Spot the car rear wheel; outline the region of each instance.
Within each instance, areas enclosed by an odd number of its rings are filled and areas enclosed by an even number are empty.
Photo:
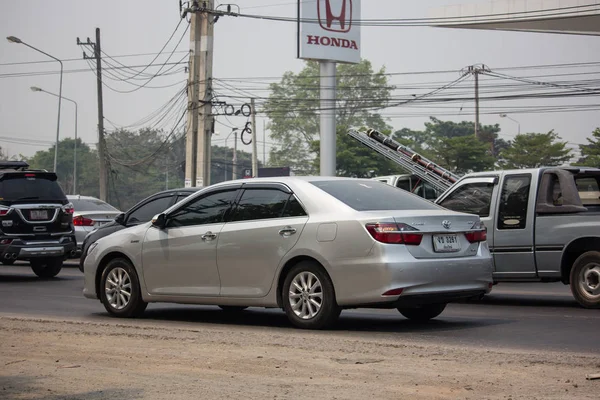
[[[108,263],[103,271],[101,278],[100,291],[100,298],[106,310],[113,316],[127,318],[140,316],[147,307],[147,303],[143,301],[138,277],[134,268],[128,260],[121,258],[117,258],[112,260]]]
[[[56,276],[61,271],[63,264],[63,257],[58,257],[56,258],[33,259],[29,262],[33,271],[38,277],[43,278],[52,278]]]
[[[292,268],[286,276],[282,289],[282,295],[283,307],[290,322],[297,327],[305,329],[322,329],[333,325],[337,320],[341,312],[341,308],[337,304],[333,285],[329,277],[318,263],[308,261],[302,261]]]
[[[411,320],[422,322],[427,321],[434,318],[438,316],[443,312],[446,306],[445,302],[440,304],[428,304],[409,308],[405,308],[399,307],[398,310],[403,316]]]
[[[586,308],[600,308],[600,252],[590,251],[578,257],[574,263],[570,275],[570,282],[571,290],[573,295],[580,305]]]
[[[248,308],[249,307],[243,306],[227,306],[222,305],[218,306],[224,311],[229,312],[240,312]]]

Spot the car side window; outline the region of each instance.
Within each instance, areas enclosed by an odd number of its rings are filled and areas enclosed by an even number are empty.
[[[465,184],[457,189],[441,202],[439,205],[452,211],[476,214],[482,217],[488,217],[490,212],[490,206],[494,184],[486,182],[474,182]]]
[[[282,215],[283,218],[290,217],[296,217],[304,216],[308,215],[294,194],[291,194],[288,200]]]
[[[180,227],[209,224],[222,222],[226,211],[229,209],[237,194],[237,189],[231,189],[205,195],[193,200],[169,215],[167,220],[166,227]]]
[[[531,175],[519,175],[507,176],[504,180],[502,188],[498,214],[497,228],[502,230],[513,229],[526,229],[527,210],[530,190]]]
[[[188,197],[191,193],[186,193],[184,194],[179,194],[175,202],[176,203],[177,203]]]
[[[173,196],[164,196],[152,200],[141,206],[134,211],[128,216],[127,223],[128,226],[134,225],[147,222],[151,220],[155,215],[159,214],[165,210],[170,206]]]
[[[257,188],[255,189],[246,189],[243,194],[232,216],[231,222],[278,218],[282,217],[283,212],[290,195],[280,190],[272,189]]]

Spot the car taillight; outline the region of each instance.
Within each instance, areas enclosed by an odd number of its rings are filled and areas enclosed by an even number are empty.
[[[484,223],[480,221],[473,226],[474,227],[472,228],[477,230],[465,233],[465,236],[467,240],[471,243],[481,242],[487,240],[487,228],[484,224]]]
[[[68,203],[62,207],[62,211],[68,214],[73,214],[74,212],[74,206],[72,203]]]
[[[370,223],[365,226],[367,230],[375,240],[383,243],[390,244],[420,245],[422,238],[422,234],[418,233],[415,233],[415,229],[405,224],[387,223]]]
[[[0,206],[0,216],[4,216],[8,214],[10,210],[10,208],[8,207]]]
[[[465,236],[470,243],[472,243],[486,241],[487,237],[487,233],[486,230],[479,230],[481,231],[477,231],[465,233]]]
[[[78,216],[73,218],[73,225],[76,226],[92,226],[94,225],[94,221],[91,219],[86,218],[82,216]]]

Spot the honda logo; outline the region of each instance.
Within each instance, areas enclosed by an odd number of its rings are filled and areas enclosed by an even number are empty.
[[[318,16],[319,23],[322,28],[329,31],[338,32],[349,32],[352,24],[352,0],[317,0]]]

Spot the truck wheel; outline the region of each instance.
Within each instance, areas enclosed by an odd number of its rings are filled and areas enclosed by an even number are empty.
[[[303,261],[292,267],[286,276],[282,289],[283,308],[290,322],[298,328],[307,329],[323,329],[335,324],[341,312],[341,308],[337,304],[333,284],[320,265],[311,261]]]
[[[112,316],[128,318],[140,316],[146,309],[147,303],[143,301],[138,277],[135,269],[128,260],[121,258],[117,258],[110,261],[106,266],[102,273],[100,285],[100,299],[105,308]]]
[[[600,308],[600,252],[594,251],[589,251],[578,257],[574,263],[570,273],[570,286],[573,295],[580,305],[586,308]]]
[[[446,306],[445,302],[440,304],[428,304],[410,308],[398,308],[398,311],[405,317],[411,320],[420,322],[424,322],[434,318],[440,315],[444,310]]]
[[[61,270],[63,265],[63,257],[54,257],[56,258],[33,259],[29,262],[33,271],[38,277],[43,278],[52,278],[56,276]]]

